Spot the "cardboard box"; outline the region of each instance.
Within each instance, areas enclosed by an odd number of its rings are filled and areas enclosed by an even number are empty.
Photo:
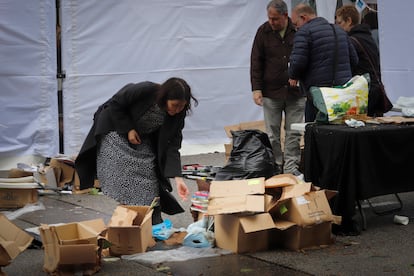
[[[155,241],[152,237],[152,216],[153,210],[148,206],[136,206],[120,205],[115,210],[108,225],[107,238],[111,245],[109,251],[111,256],[127,255],[146,252],[147,248],[155,245]]]
[[[269,233],[268,229],[273,229],[275,226],[270,214],[266,213],[257,214],[248,216],[244,216],[236,214],[222,215],[218,215],[214,216],[214,227],[216,246],[237,253],[242,253],[263,251],[269,249]]]
[[[68,184],[68,185],[72,185],[72,193],[80,193],[80,182],[79,177],[74,167],[74,160],[67,158],[52,158],[49,163],[49,167],[53,169],[55,173],[57,184],[57,186],[61,188]]]
[[[261,131],[266,132],[264,120],[259,120],[261,121],[242,122],[238,124],[226,126],[225,125],[224,129],[226,133],[229,138],[233,138],[232,137],[231,131],[237,131],[251,129],[256,129]]]
[[[229,157],[230,157],[233,145],[232,143],[226,143],[225,145],[224,143],[225,155],[225,160],[228,161]]]
[[[0,188],[0,208],[19,208],[23,207],[27,204],[32,203],[36,203],[38,200],[38,194],[37,189],[33,188],[29,189],[6,189]]]
[[[327,221],[336,223],[340,221],[340,217],[333,215],[328,200],[337,193],[329,190],[319,190],[310,183],[303,183],[295,185],[291,185],[283,187],[283,191],[280,198],[272,200],[271,203],[266,206],[267,210],[276,220],[289,221],[301,226],[305,226],[322,223]]]
[[[280,247],[296,251],[305,249],[318,248],[328,246],[334,242],[331,231],[332,223],[330,222],[322,222],[324,223],[307,226],[303,226],[293,225],[284,230],[278,229],[274,229],[270,230],[270,248]]]
[[[282,191],[279,198],[273,198],[266,207],[271,214],[274,220],[275,229],[270,232],[270,241],[271,247],[278,246],[293,250],[297,250],[328,245],[333,242],[331,231],[332,223],[340,224],[341,218],[332,214],[328,200],[334,196],[337,192],[328,190],[321,190],[309,183],[299,183],[301,184],[288,185],[281,187]],[[276,183],[274,179],[272,184]]]
[[[82,270],[94,273],[100,269],[102,244],[100,241],[104,238],[100,237],[106,227],[103,219],[96,219],[87,221],[57,225],[41,225],[39,228],[44,250],[44,263],[43,270],[49,273],[59,273],[80,266]]]
[[[29,203],[36,203],[38,200],[38,191],[37,193],[38,184],[34,182],[33,176],[26,176],[24,177],[20,177],[10,178],[6,177],[4,178],[0,178],[0,208],[19,208],[24,206]],[[3,171],[2,176],[6,173]]]
[[[264,190],[265,192],[264,182],[265,178],[261,177],[262,178],[257,178],[238,180],[216,181],[211,181],[209,196],[208,213],[210,215],[227,214],[249,212],[265,212],[265,201]]]
[[[33,237],[28,234],[13,223],[4,215],[0,213],[0,267],[9,265],[13,259],[14,259],[30,245],[33,239]]]

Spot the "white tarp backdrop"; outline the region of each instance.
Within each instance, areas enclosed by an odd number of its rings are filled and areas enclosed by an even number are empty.
[[[414,57],[413,53],[414,45],[414,29],[412,26],[411,13],[414,8],[414,1],[410,0],[388,1],[390,0],[377,0],[378,9],[379,32],[382,79],[388,94],[393,103],[401,96],[408,97],[413,97],[414,94],[411,87],[411,82],[414,78]]]
[[[77,153],[92,123],[92,116],[97,107],[126,83],[147,80],[161,82],[172,76],[182,77],[188,81],[200,103],[192,115],[187,118],[183,144],[221,144],[228,141],[222,126],[262,118],[262,110],[253,104],[250,91],[249,71],[251,46],[257,27],[267,19],[265,7],[269,0],[121,0],[61,0],[62,64],[67,76],[63,83],[63,97],[65,154],[73,155]],[[0,87],[1,91],[0,110],[0,160],[10,156],[32,155],[53,156],[58,153],[58,131],[55,28],[56,24],[55,0],[0,0]],[[378,0],[380,28],[380,45],[383,79],[390,97],[394,101],[400,96],[411,96],[409,81],[413,76],[414,59],[411,53],[414,42],[409,20],[414,3],[409,0],[392,1]],[[336,1],[320,0],[318,4],[318,14],[327,17],[332,7],[327,5]],[[290,10],[292,1],[287,1]]]
[[[0,5],[0,88],[0,160],[6,157],[24,155],[43,155],[48,156],[56,154],[59,150],[58,125],[56,67],[56,24],[55,1],[1,0]]]
[[[199,103],[192,115],[187,118],[184,133],[184,143],[193,144],[223,143],[228,140],[222,127],[242,121],[258,120],[262,118],[261,109],[252,103],[249,76],[250,52],[253,39],[258,26],[267,19],[265,7],[268,1],[232,0],[203,1],[197,0],[125,0],[121,1],[105,0],[72,1],[62,1],[62,58],[63,68],[66,72],[66,78],[63,84],[64,98],[65,154],[74,154],[78,151],[92,122],[92,115],[96,108],[126,83],[148,80],[162,82],[172,76],[182,77],[188,81]]]

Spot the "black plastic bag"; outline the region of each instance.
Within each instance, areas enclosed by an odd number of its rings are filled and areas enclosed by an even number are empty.
[[[271,144],[267,135],[267,134],[259,130],[243,130],[239,131],[231,131],[233,139],[233,145],[228,162],[216,173],[215,180],[223,180],[244,179],[262,177],[269,178],[277,174],[277,167],[275,162]]]

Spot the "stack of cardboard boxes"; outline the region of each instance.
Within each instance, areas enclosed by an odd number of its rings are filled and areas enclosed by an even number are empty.
[[[214,215],[215,225],[215,237],[217,246],[238,253],[261,251],[277,246],[293,250],[298,250],[311,247],[332,244],[331,227],[332,223],[340,223],[340,218],[332,214],[329,204],[328,199],[335,195],[334,191],[321,190],[309,183],[300,182],[292,175],[285,174],[272,177],[267,180],[263,178],[246,179],[242,180],[216,181],[211,181],[208,214]]]

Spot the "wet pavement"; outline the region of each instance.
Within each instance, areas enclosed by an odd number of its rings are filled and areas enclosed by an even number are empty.
[[[367,220],[367,229],[358,236],[337,236],[334,244],[325,248],[305,250],[299,252],[277,249],[249,254],[230,254],[173,262],[164,262],[149,264],[117,258],[104,258],[100,271],[94,275],[277,275],[414,275],[414,242],[412,238],[414,233],[414,222],[404,225],[394,224],[393,219],[395,214],[406,216],[414,221],[414,193],[405,193],[400,194],[403,204],[403,209],[395,213],[380,216],[375,214],[368,204],[363,203],[363,207]],[[103,218],[107,223],[117,204],[112,200],[102,195],[60,195],[52,194],[41,196],[39,201],[44,205],[45,209],[24,214],[12,221],[22,229],[28,229],[44,224],[66,223],[98,218]],[[43,249],[34,247],[26,250],[15,259],[10,265],[3,268],[3,272],[11,276],[16,275],[47,275],[43,270]],[[224,164],[224,153],[210,153],[183,157],[183,164],[200,163],[198,164],[220,166]],[[189,211],[182,214],[171,216],[162,216],[172,221],[175,228],[185,228],[193,222],[192,216]],[[396,204],[394,196],[385,196],[370,200],[376,209],[391,209]],[[185,179],[192,193],[198,189],[194,180]],[[184,209],[188,211],[191,202],[182,202]]]

